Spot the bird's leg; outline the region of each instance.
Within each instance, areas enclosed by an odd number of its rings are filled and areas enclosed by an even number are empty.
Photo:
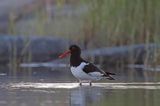
[[[90,80],[89,85],[92,86],[92,82]]]
[[[82,86],[82,82],[80,81],[79,80],[79,85]]]

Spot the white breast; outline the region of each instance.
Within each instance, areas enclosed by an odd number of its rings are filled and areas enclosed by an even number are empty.
[[[88,81],[94,80],[98,80],[102,78],[102,76],[101,78],[102,74],[98,72],[93,72],[86,74],[88,73],[85,73],[82,69],[85,67],[83,66],[90,64],[88,63],[82,62],[79,66],[75,67],[71,67],[71,71],[72,73],[77,79],[82,80],[90,80]]]

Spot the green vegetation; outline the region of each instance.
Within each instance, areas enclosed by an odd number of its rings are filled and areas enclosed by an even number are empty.
[[[88,44],[88,43],[92,45],[91,47],[123,45],[130,44],[140,43],[159,42],[160,36],[159,37],[160,17],[159,11],[160,7],[160,0],[82,0],[78,3],[71,0],[61,0],[55,5],[51,4],[51,8],[53,7],[51,14],[47,11],[46,7],[41,8],[40,10],[35,12],[32,18],[15,23],[15,27],[13,32],[14,34],[39,35],[52,35],[61,36],[72,39]],[[11,21],[11,28],[13,28],[13,21]],[[66,3],[65,1],[70,1]]]
[[[89,18],[92,24],[92,28],[97,30],[93,33],[96,35],[91,35],[98,39],[100,39],[100,41],[105,41],[110,45],[118,45],[144,43],[155,42],[159,42],[159,29],[158,29],[160,25],[160,15],[158,12],[160,8],[160,1],[156,0],[133,0],[135,1],[127,0],[104,0],[98,1],[100,0],[93,0],[95,1],[91,3],[93,8],[89,14]]]
[[[71,39],[75,41],[83,44],[87,47],[90,48],[106,46],[116,46],[136,44],[145,43],[145,44],[154,43],[160,43],[160,30],[159,32],[160,24],[160,12],[159,14],[160,6],[160,0],[82,0],[78,1],[70,0],[58,0],[48,5],[44,5],[36,11],[35,11],[25,18],[15,22],[13,20],[11,16],[10,21],[10,26],[8,29],[8,33],[16,35],[37,35],[42,36],[49,35],[58,36]],[[153,63],[155,64],[160,60],[159,52],[160,51],[156,50]],[[148,60],[146,57],[146,65]]]

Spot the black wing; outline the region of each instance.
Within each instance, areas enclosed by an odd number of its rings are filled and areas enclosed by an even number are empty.
[[[84,66],[83,71],[87,73],[94,72],[99,72],[104,73],[102,72],[101,71],[101,70],[91,63],[88,63],[88,64]]]
[[[92,63],[88,63],[88,64],[84,66],[83,71],[87,73],[94,72],[99,72],[103,74],[101,75],[110,80],[116,80],[110,75],[116,75],[113,73],[109,72],[105,72],[101,70],[93,64]]]
[[[88,63],[88,64],[84,66],[83,71],[87,73],[94,72],[99,72],[103,74],[104,76],[115,75],[114,73],[109,72],[105,72],[100,69],[93,64],[92,63]]]

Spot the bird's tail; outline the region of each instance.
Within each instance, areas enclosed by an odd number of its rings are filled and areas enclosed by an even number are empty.
[[[107,78],[106,76],[106,79],[111,80],[115,80],[112,76],[108,76]]]
[[[117,75],[114,73],[108,72],[104,72],[108,75]]]
[[[103,76],[107,79],[110,80],[116,80],[110,75],[117,75],[114,73],[108,72],[104,72],[107,73]]]

